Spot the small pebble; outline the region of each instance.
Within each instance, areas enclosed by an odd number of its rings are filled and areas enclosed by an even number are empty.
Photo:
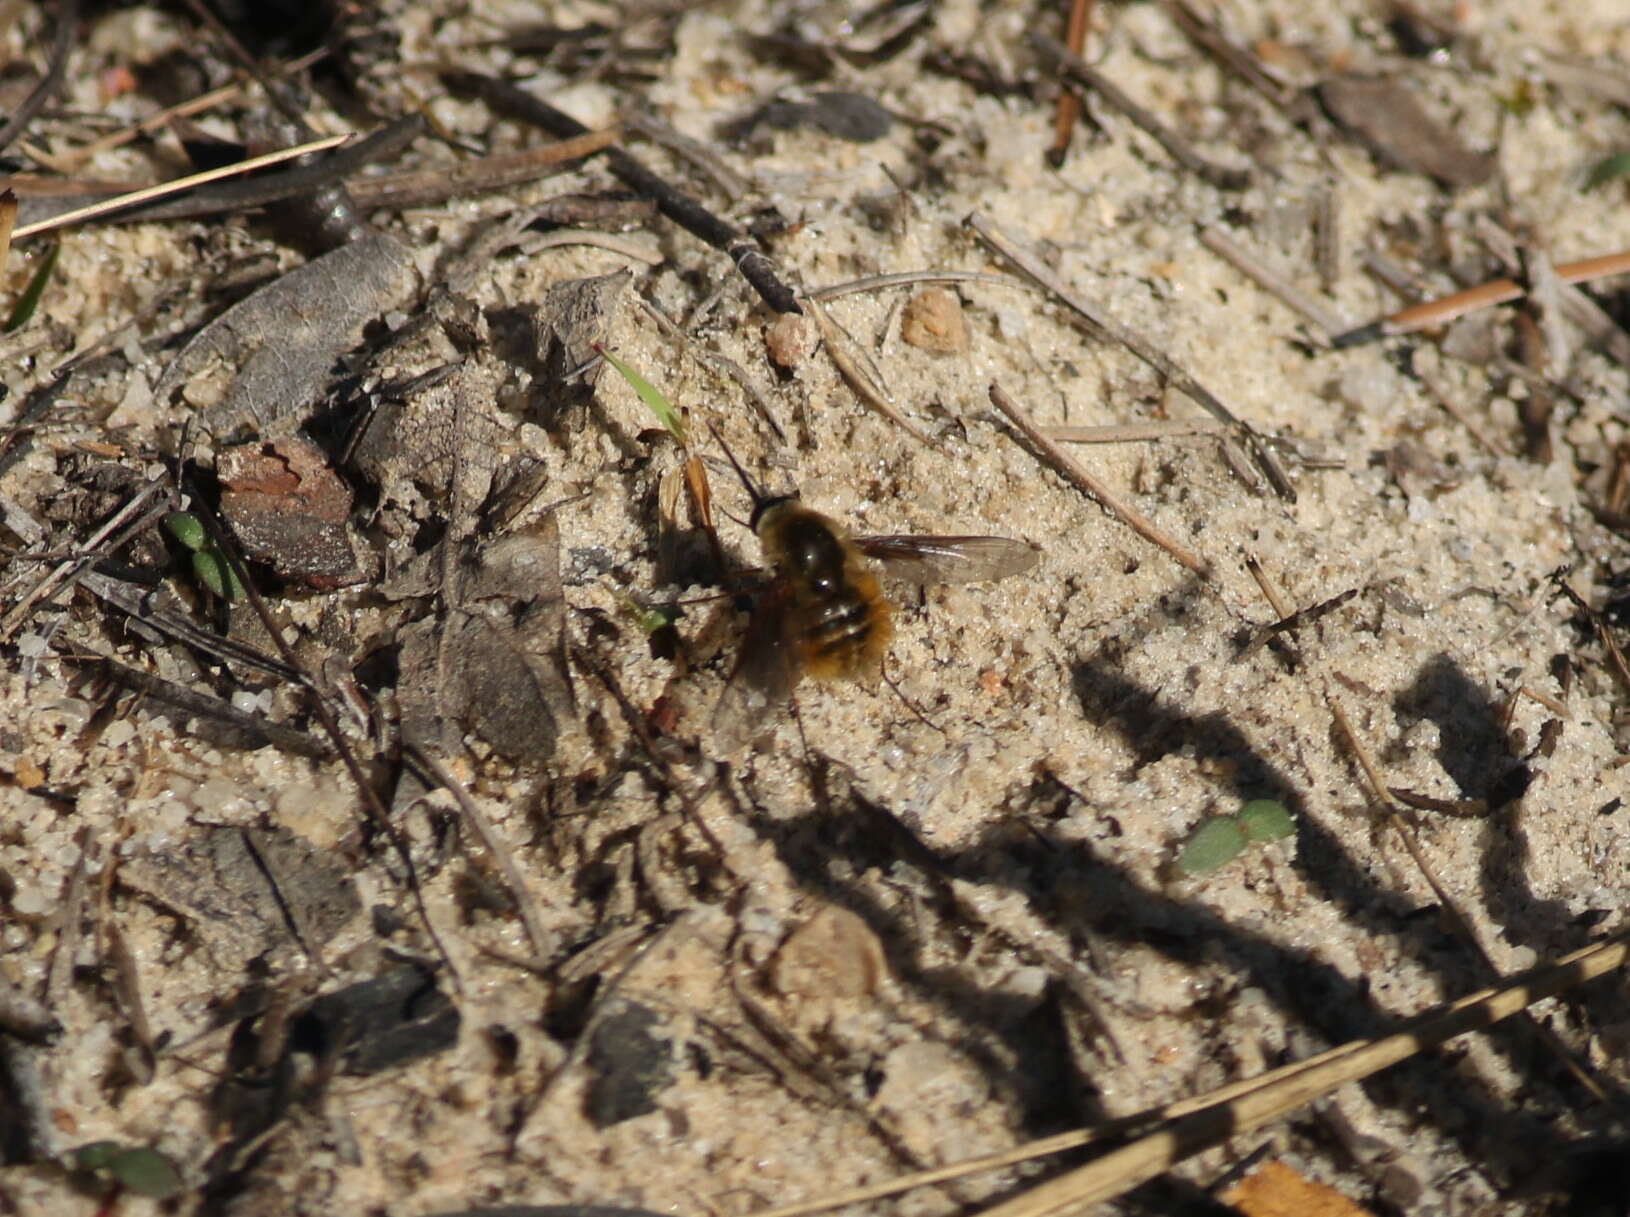
[[[807,318],[796,314],[782,314],[765,332],[766,349],[770,360],[776,367],[789,371],[797,367],[814,349],[814,332]]]
[[[907,343],[937,354],[957,354],[966,350],[968,343],[967,330],[960,302],[955,294],[943,288],[934,287],[920,292],[907,303],[902,316],[901,336]]]
[[[784,994],[805,1002],[869,996],[877,991],[887,975],[887,966],[881,945],[864,920],[851,911],[835,906],[824,907],[790,935],[775,957],[773,973],[775,987]]]

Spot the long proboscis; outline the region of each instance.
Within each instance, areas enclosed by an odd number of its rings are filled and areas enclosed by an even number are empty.
[[[765,508],[779,499],[765,494],[745,470],[714,425],[709,420],[708,428],[748,493],[753,503],[752,526],[756,528],[757,521]]]

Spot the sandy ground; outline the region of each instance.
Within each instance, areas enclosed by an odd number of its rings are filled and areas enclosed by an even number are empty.
[[[1049,426],[1207,418],[1122,347],[1084,336],[1057,301],[1020,284],[957,283],[967,342],[941,354],[902,338],[903,288],[840,296],[825,308],[877,368],[920,442],[859,400],[823,352],[781,374],[765,358],[766,310],[720,255],[666,223],[624,236],[655,263],[576,244],[495,255],[469,286],[479,342],[432,333],[391,353],[379,375],[404,378],[461,359],[456,385],[407,404],[398,441],[462,408],[497,454],[537,475],[528,525],[555,508],[576,702],[543,764],[515,764],[472,731],[441,751],[512,852],[542,944],[530,940],[500,868],[441,791],[393,809],[422,879],[424,916],[341,764],[208,743],[186,716],[107,693],[60,656],[83,646],[304,726],[303,694],[249,673],[238,686],[86,597],[11,634],[0,693],[0,980],[49,1003],[63,1034],[27,1057],[39,1068],[53,1154],[99,1139],[159,1147],[197,1184],[226,1135],[209,1102],[229,1064],[233,997],[262,984],[295,1006],[411,959],[434,961],[461,1017],[457,1043],[429,1058],[333,1083],[289,1110],[219,1212],[428,1214],[484,1203],[602,1203],[733,1217],[1179,1099],[1363,1034],[1618,929],[1627,900],[1623,690],[1552,574],[1601,607],[1628,566],[1625,540],[1599,523],[1615,446],[1627,439],[1626,370],[1555,320],[1550,460],[1524,456],[1510,312],[1479,313],[1436,334],[1342,350],[1199,243],[1215,224],[1351,327],[1406,304],[1360,267],[1366,249],[1406,266],[1427,298],[1494,274],[1477,222],[1494,218],[1558,264],[1630,246],[1623,185],[1583,189],[1590,166],[1630,145],[1627,115],[1577,65],[1623,70],[1630,29],[1617,2],[1465,5],[1460,40],[1440,59],[1403,58],[1378,8],[1239,1],[1219,7],[1220,25],[1301,86],[1337,71],[1395,75],[1473,150],[1498,149],[1494,179],[1452,192],[1329,133],[1315,140],[1192,47],[1158,5],[1107,6],[1093,35],[1094,63],[1213,159],[1254,175],[1232,193],[1197,181],[1112,111],[1051,170],[1052,106],[927,71],[930,50],[978,57],[1006,80],[1040,75],[1024,33],[1058,21],[1032,5],[940,3],[902,56],[809,80],[745,39],[788,20],[813,38],[843,38],[840,7],[744,2],[629,26],[626,73],[568,80],[545,59],[481,45],[510,25],[622,20],[601,5],[384,4],[403,64],[373,78],[366,98],[391,115],[422,104],[451,139],[502,152],[543,136],[442,91],[430,67],[447,62],[506,74],[595,127],[640,98],[682,133],[706,141],[766,100],[842,88],[881,101],[896,121],[865,145],[810,129],[762,130],[722,154],[752,185],[734,200],[647,142],[628,147],[739,221],[771,207],[792,225],[771,248],[787,279],[808,289],[926,267],[1010,272],[964,224],[977,211],[1038,256],[1074,291],[1175,360],[1262,434],[1283,438],[1294,503],[1230,470],[1213,435],[1071,447],[1080,462],[1210,564],[1204,579],[1147,543],[1043,464],[989,405],[992,382]],[[671,582],[681,456],[625,383],[603,374],[591,405],[553,410],[543,371],[502,340],[506,322],[557,283],[629,270],[603,337],[702,423],[713,423],[759,479],[864,533],[997,533],[1041,547],[1029,574],[902,595],[884,682],[804,686],[763,747],[723,770],[709,728],[743,620],[726,600],[687,609],[681,660],[654,657],[626,604],[718,592]],[[1630,1011],[1615,990],[1540,1011],[1538,1023],[1463,1043],[1198,1159],[1127,1205],[1170,1213],[1258,1146],[1385,1213],[1545,1212],[1581,1187],[1566,1166],[1622,1134]],[[163,479],[187,403],[152,396],[180,332],[221,306],[167,292],[301,261],[268,227],[240,220],[79,229],[68,234],[41,319],[5,341],[8,422],[69,355],[102,344],[120,357],[70,382],[0,492],[42,520],[105,460]],[[311,657],[374,671],[416,619],[442,629],[435,598],[382,594],[441,525],[465,538],[470,497],[432,469],[396,466],[352,514],[369,585],[273,597]],[[354,878],[358,913],[312,954],[291,947],[279,911],[232,904],[197,850],[224,826],[292,831]],[[36,134],[54,152],[153,110],[141,91],[103,99],[99,72],[200,40],[179,16],[136,7],[87,18],[66,104]],[[377,219],[428,277],[488,223],[548,197],[613,185],[598,161],[566,177]],[[1298,832],[1198,877],[1174,864],[1198,824],[1265,796],[1293,812]],[[1339,704],[1393,787],[1491,810],[1409,813],[1418,848],[1477,942],[1463,938],[1378,805],[1333,718]],[[42,1161],[0,1166],[0,1212],[94,1212],[96,1196]],[[1030,1171],[989,1174],[875,1206],[912,1215],[951,1213],[1020,1187]],[[177,173],[173,137],[92,159],[83,174],[134,182]],[[1248,643],[1275,618],[1246,561],[1296,610],[1357,592],[1276,649]],[[1333,196],[1340,263],[1327,292],[1314,271],[1313,228]],[[117,942],[161,1050],[140,1064]],[[710,355],[735,361],[787,433],[779,443]],[[370,777],[390,800],[396,760],[347,720]],[[683,319],[712,297],[683,348],[664,335],[638,298]],[[378,676],[363,681],[391,733],[410,695]],[[45,42],[33,11],[6,34],[13,59]],[[19,559],[5,577],[8,612],[44,569]],[[759,559],[748,530],[721,519],[725,547],[745,566]],[[749,503],[718,462],[716,505],[744,519]],[[1606,1096],[1594,1099],[1558,1063],[1560,1042]],[[408,164],[448,164],[446,147],[420,140]],[[313,125],[352,129],[319,99]],[[235,135],[232,109],[202,126]]]

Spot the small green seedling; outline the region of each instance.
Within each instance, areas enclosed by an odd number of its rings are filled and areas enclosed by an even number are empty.
[[[664,394],[632,367],[611,354],[603,345],[595,344],[593,349],[621,374],[662,425],[669,431],[682,447],[688,447],[688,438],[683,421],[678,412]]]
[[[1630,151],[1609,156],[1598,162],[1588,171],[1583,188],[1588,191],[1605,185],[1630,174]]]
[[[175,540],[191,552],[201,551],[211,544],[207,531],[199,518],[188,512],[175,511],[166,514],[163,521],[166,528]]]
[[[42,257],[36,270],[27,286],[17,301],[0,330],[9,334],[22,328],[34,315],[42,298],[50,276],[55,266],[61,246],[57,243],[51,245]]]
[[[632,619],[640,630],[649,637],[663,630],[673,627],[683,614],[677,605],[646,605],[628,595],[618,592],[617,597],[625,614]]]
[[[1177,865],[1184,874],[1192,876],[1201,875],[1220,868],[1241,854],[1246,846],[1246,836],[1237,819],[1232,816],[1220,815],[1209,818],[1199,826],[1184,845],[1178,856]]]
[[[1236,815],[1218,815],[1210,817],[1199,826],[1184,845],[1177,858],[1177,867],[1184,875],[1197,876],[1219,869],[1243,853],[1248,844],[1270,842],[1292,835],[1295,831],[1294,819],[1282,803],[1275,800],[1260,799],[1250,801]]]
[[[1249,842],[1266,843],[1293,835],[1295,831],[1294,819],[1288,809],[1277,800],[1259,799],[1248,802],[1236,816]]]
[[[157,1199],[163,1199],[177,1194],[184,1188],[180,1173],[167,1156],[149,1147],[126,1146],[114,1141],[98,1141],[80,1147],[73,1151],[74,1164],[80,1170],[108,1177],[128,1191]]]
[[[192,571],[195,579],[215,597],[230,603],[245,596],[245,590],[231,564],[209,537],[206,529],[198,517],[188,512],[169,512],[164,518],[164,525],[177,542],[190,551]]]

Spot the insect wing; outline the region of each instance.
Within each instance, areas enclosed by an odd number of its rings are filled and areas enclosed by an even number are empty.
[[[1031,569],[1038,560],[1039,550],[1031,544],[1011,538],[995,536],[925,536],[893,535],[854,537],[854,544],[866,554],[881,563],[886,577],[920,584],[981,582],[1002,579]]]
[[[773,725],[774,715],[785,705],[802,675],[802,651],[794,626],[790,587],[782,581],[771,584],[756,597],[737,661],[713,715],[713,731],[716,744],[725,756],[734,756],[750,744],[755,737]]]

